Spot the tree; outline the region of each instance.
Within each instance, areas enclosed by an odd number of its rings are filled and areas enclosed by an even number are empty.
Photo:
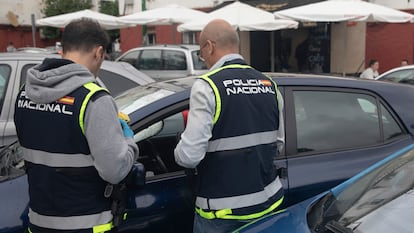
[[[68,13],[75,12],[80,10],[89,9],[93,7],[91,0],[42,0],[44,6],[46,6],[42,9],[42,13],[47,17],[63,14]],[[59,38],[61,35],[61,29],[58,28],[46,27],[43,29],[43,33],[46,38],[53,39]]]
[[[114,0],[116,1],[101,1],[100,4],[100,12],[106,14],[115,16],[119,16],[118,4],[118,0]],[[108,31],[108,34],[112,41],[120,37],[120,30],[118,29],[114,29],[116,30],[112,30]],[[108,48],[108,51],[106,52],[112,52],[112,48]]]

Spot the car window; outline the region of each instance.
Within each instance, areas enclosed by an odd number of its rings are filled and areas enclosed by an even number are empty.
[[[116,73],[112,72],[108,70],[100,69],[99,73],[99,77],[103,82],[113,96],[117,96],[118,95],[124,91],[134,87],[138,86],[138,84]]]
[[[132,51],[124,55],[119,61],[126,62],[132,65],[137,68],[138,68],[137,60],[139,55],[139,52],[141,51]]]
[[[207,69],[206,65],[205,64],[199,57],[199,50],[194,50],[196,51],[192,51],[191,54],[192,59],[194,68],[196,70],[203,70]]]
[[[388,110],[381,104],[381,113],[382,117],[381,117],[383,128],[384,138],[385,140],[389,140],[394,138],[400,135],[404,134],[404,132],[400,127],[397,122],[392,116]]]
[[[404,70],[401,70],[393,72],[387,75],[386,75],[379,80],[383,81],[389,81],[393,82],[406,83],[411,81],[411,83],[414,83],[414,69],[408,69]]]
[[[316,151],[332,150],[376,144],[381,141],[380,132],[380,123],[377,115],[378,112],[375,98],[368,95],[353,93],[346,93],[330,91],[293,91],[294,98],[295,112],[297,131],[297,152]]]
[[[20,88],[23,84],[25,84],[26,79],[27,77],[27,73],[28,69],[29,69],[34,66],[38,64],[27,64],[22,67],[20,82],[20,86],[19,84]]]
[[[161,58],[162,52],[161,50],[143,50],[140,55],[138,61],[138,69],[141,70],[162,70],[163,65],[162,62]]]
[[[11,70],[10,66],[2,64],[0,64],[0,112],[3,106],[4,98],[7,88],[8,81],[10,77]]]
[[[185,70],[187,69],[187,65],[185,53],[180,51],[168,50],[164,50],[163,55],[163,64],[164,70]]]
[[[185,111],[181,111],[177,113],[171,113],[154,123],[144,129],[140,130],[134,135],[134,139],[140,149],[140,154],[138,161],[142,163],[146,170],[146,175],[148,178],[164,174],[184,170],[175,162],[174,153],[174,149],[178,141],[178,136],[184,131],[186,119]]]

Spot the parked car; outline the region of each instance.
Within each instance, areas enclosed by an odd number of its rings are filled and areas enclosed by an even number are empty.
[[[292,206],[283,211],[259,219],[234,231],[234,233],[315,233],[352,233],[378,233],[401,232],[412,232],[414,225],[412,218],[414,211],[411,205],[414,201],[414,143],[394,153],[348,180],[328,191]]]
[[[377,77],[376,80],[393,82],[414,85],[414,65],[406,65],[408,66],[403,66],[392,69],[385,72]]]
[[[414,100],[414,86],[404,85],[368,80],[282,73],[284,74],[269,74],[277,83],[284,98],[285,114],[286,143],[283,152],[274,159],[286,194],[284,205],[290,206],[331,188],[385,157],[391,153],[414,143],[414,112],[411,105]],[[116,102],[120,110],[130,116],[130,125],[135,133],[134,138],[140,149],[138,161],[145,165],[146,173],[146,184],[130,189],[128,201],[128,219],[120,228],[120,232],[192,232],[194,209],[192,175],[175,163],[173,151],[177,143],[177,137],[184,130],[189,102],[190,90],[195,78],[191,77],[143,85],[127,91],[116,98]],[[14,170],[14,175],[10,173],[3,175],[3,180],[0,184],[0,197],[5,203],[0,210],[0,216],[8,215],[7,224],[0,222],[0,232],[12,232],[6,229],[22,229],[27,221],[27,189],[26,176],[21,168],[21,159],[17,153],[10,153],[7,157],[0,160],[4,161],[1,171]],[[19,195],[8,195],[11,193],[19,193]]]
[[[116,59],[116,61],[121,61],[129,63],[139,70],[147,74],[153,78],[160,81],[161,80],[170,79],[202,74],[206,72],[207,68],[204,63],[199,58],[199,45],[153,45],[151,46],[147,46],[135,48],[129,50]]]
[[[57,54],[24,52],[16,52],[14,53],[0,53],[0,138],[0,148],[11,143],[17,139],[13,120],[14,110],[14,103],[20,87],[25,83],[27,70],[37,64],[41,63],[45,57],[61,57]],[[98,83],[107,88],[113,96],[117,96],[124,91],[130,88],[149,83],[154,81],[153,79],[126,63],[120,62],[103,61],[102,68],[99,73]]]

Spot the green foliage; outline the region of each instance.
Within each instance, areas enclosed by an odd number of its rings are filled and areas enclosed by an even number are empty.
[[[118,4],[118,0],[117,0],[113,2],[111,1],[101,1],[100,6],[100,12],[106,14],[115,16],[119,16]],[[108,35],[109,35],[112,41],[119,37],[120,35],[120,30],[118,29],[114,29],[116,30],[112,30],[108,31]]]
[[[113,2],[109,1],[102,1],[100,5],[100,12],[103,13],[115,16],[119,16],[118,4],[118,0],[117,0]]]
[[[41,12],[47,17],[63,14],[68,13],[75,12],[80,10],[89,9],[93,7],[91,0],[42,0],[44,7]],[[43,32],[46,38],[53,39],[59,38],[61,35],[61,30],[57,28],[47,27],[43,28]]]
[[[85,9],[89,9],[93,7],[91,0],[43,0],[43,3],[45,7],[42,11],[45,15],[47,17],[73,12]]]

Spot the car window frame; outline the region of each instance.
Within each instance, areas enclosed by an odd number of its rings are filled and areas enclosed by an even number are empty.
[[[401,120],[388,104],[377,94],[366,90],[350,88],[333,87],[311,86],[284,86],[285,114],[285,128],[291,130],[286,130],[285,135],[285,156],[289,158],[307,156],[324,153],[329,153],[341,151],[353,150],[357,148],[368,148],[386,144],[397,140],[402,136],[406,136],[408,132]],[[378,115],[382,115],[381,108],[381,104],[387,110],[403,132],[403,135],[387,140],[384,139],[384,125],[381,118],[379,119],[381,140],[378,143],[349,148],[339,148],[324,150],[319,150],[304,152],[297,152],[297,135],[298,131],[296,121],[294,103],[294,91],[319,91],[348,93],[361,94],[372,96],[376,100],[376,104],[378,111]],[[286,106],[291,106],[293,107],[286,108]]]
[[[134,135],[143,130],[158,122],[163,120],[173,115],[183,111],[189,109],[189,99],[187,99],[173,104],[154,112],[147,114],[147,116],[132,124],[130,126],[134,133]],[[184,175],[184,168],[179,171],[172,171],[152,176],[146,178],[147,181],[152,181],[166,178],[167,177],[175,177]],[[178,144],[178,139],[177,142]]]

